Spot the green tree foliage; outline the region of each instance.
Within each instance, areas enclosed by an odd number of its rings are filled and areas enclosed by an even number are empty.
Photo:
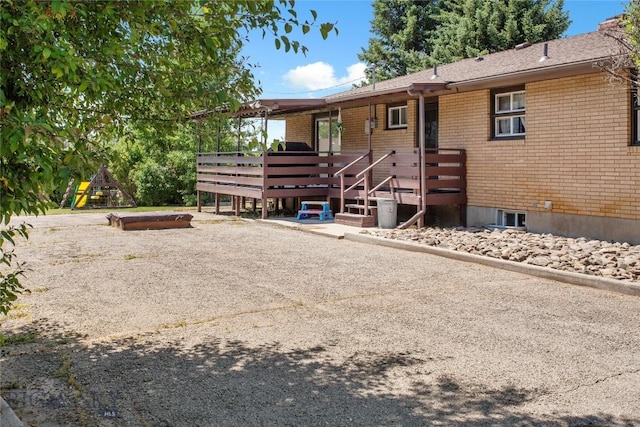
[[[171,130],[149,126],[141,126],[133,129],[120,139],[108,153],[110,170],[129,194],[133,195],[139,205],[154,206],[185,204],[185,200],[195,193],[195,154],[197,150],[197,137],[194,123],[176,123]]]
[[[308,20],[299,19],[293,0],[130,0],[108,1],[34,0],[0,0],[0,221],[4,231],[0,245],[20,235],[20,230],[6,225],[14,214],[42,214],[51,204],[49,199],[55,190],[62,191],[72,176],[88,176],[103,160],[108,141],[113,141],[132,124],[146,123],[157,128],[173,126],[192,111],[220,109],[236,110],[242,101],[255,97],[260,92],[253,83],[252,66],[237,56],[251,31],[260,28],[263,36],[273,37],[276,49],[305,53],[306,48],[293,37],[295,28],[304,34],[315,28],[326,38],[332,30],[337,31],[331,23],[316,23],[316,13],[312,10]],[[3,264],[13,265],[13,258],[3,251]]]
[[[369,39],[369,46],[358,56],[360,60],[376,66],[376,80],[383,80],[408,74],[434,65],[450,63],[462,59],[509,49],[525,41],[533,43],[558,38],[565,32],[570,23],[568,12],[563,12],[563,0],[374,0],[374,18],[371,24],[371,30],[377,37]],[[373,78],[369,69],[366,74],[370,83]]]
[[[525,42],[534,43],[558,38],[566,31],[570,24],[568,12],[563,12],[563,0],[444,0],[440,19],[441,25],[436,33],[431,60],[433,64],[446,64],[465,58],[475,57],[512,48],[518,44]]]
[[[384,80],[403,75],[423,69],[429,65],[429,56],[433,48],[433,37],[438,24],[437,18],[440,0],[374,0],[373,5],[374,17],[371,23],[371,32],[377,36],[369,39],[369,46],[357,57],[362,61],[376,66],[376,80]],[[372,81],[372,72],[368,69],[367,74],[368,80]]]
[[[23,223],[18,226],[10,226],[3,228],[0,233],[0,314],[6,315],[10,309],[12,304],[23,290],[23,287],[20,282],[20,277],[24,275],[25,271],[24,263],[17,262],[14,246],[16,238],[28,238],[27,225]],[[2,337],[0,333],[0,343]]]
[[[609,35],[617,40],[623,54],[616,58],[612,58],[612,64],[609,66],[613,68],[613,74],[625,81],[629,79],[628,68],[635,68],[635,73],[631,73],[631,78],[636,86],[640,85],[638,69],[640,69],[640,3],[637,1],[630,1],[627,5],[621,22],[624,32],[614,31],[607,31]]]
[[[128,127],[126,134],[121,137],[107,151],[109,169],[128,193],[134,196],[138,205],[147,206],[176,205],[194,205],[196,200],[195,177],[195,153],[200,152],[251,150],[257,146],[261,136],[259,130],[245,120],[239,132],[238,121],[220,116],[206,117],[199,121],[177,122],[169,129],[152,126],[148,123],[133,127]]]

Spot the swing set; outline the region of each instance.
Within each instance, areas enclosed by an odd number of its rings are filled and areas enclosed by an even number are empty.
[[[83,181],[76,185],[72,179],[61,201],[60,208],[64,208],[68,200],[71,200],[70,209],[109,208],[136,207],[136,204],[132,197],[125,191],[107,169],[103,164],[96,174],[92,176],[91,181]]]

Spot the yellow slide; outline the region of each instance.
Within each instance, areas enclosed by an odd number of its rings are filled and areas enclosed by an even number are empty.
[[[77,186],[73,202],[72,207],[81,208],[85,206],[87,201],[87,195],[83,196],[84,197],[79,197],[88,187],[90,183],[90,181],[83,181]]]

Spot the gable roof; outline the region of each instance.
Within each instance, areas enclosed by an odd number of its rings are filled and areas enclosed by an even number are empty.
[[[328,104],[357,100],[383,94],[396,93],[415,89],[426,92],[437,92],[454,89],[461,90],[470,90],[474,88],[504,86],[538,80],[598,71],[596,64],[620,53],[620,49],[615,40],[601,31],[598,31],[531,45],[525,44],[513,49],[486,55],[482,57],[465,59],[459,61],[376,83],[375,88],[371,85],[331,95],[325,98]]]
[[[327,96],[323,98],[305,99],[259,99],[253,102],[244,104],[242,108],[231,116],[238,117],[276,117],[291,114],[323,110],[340,106],[359,106],[378,99],[391,100],[409,99],[420,93],[435,95],[450,93],[450,91],[465,91],[519,85],[529,82],[597,72],[601,70],[598,64],[620,55],[621,49],[618,43],[611,35],[620,31],[617,16],[600,25],[602,30],[589,33],[532,44],[525,43],[514,48],[476,58],[469,58],[376,83]],[[211,114],[210,111],[196,113],[188,118],[195,119]]]

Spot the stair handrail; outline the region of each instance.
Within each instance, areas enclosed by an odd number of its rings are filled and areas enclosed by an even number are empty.
[[[356,175],[356,178],[360,177],[364,177],[364,212],[367,213],[369,212],[369,197],[371,192],[369,188],[370,186],[370,177],[368,173],[371,170],[380,163],[396,153],[395,150],[391,150],[390,152],[384,155],[370,165],[366,168]]]
[[[366,168],[356,175],[356,177],[360,177],[365,173],[372,169],[387,158],[396,153],[395,149],[390,151],[390,152],[384,155]]]
[[[345,171],[359,162],[369,156],[370,152],[367,152],[361,156],[351,162],[342,168],[338,171],[334,173],[334,177],[337,177],[342,175],[344,171]]]
[[[372,194],[380,188],[385,184],[395,178],[395,176],[394,175],[390,175],[377,185],[373,188],[370,190],[370,194]],[[392,187],[391,187],[392,189],[394,188]]]
[[[333,174],[334,177],[340,177],[340,213],[344,213],[345,203],[345,192],[349,190],[345,190],[344,177],[344,172],[350,168],[364,159],[369,157],[372,151],[368,151],[368,152],[362,155],[345,166],[338,171]]]
[[[348,188],[344,190],[345,193],[354,189],[360,185],[364,180],[365,182],[365,177],[363,177]]]

